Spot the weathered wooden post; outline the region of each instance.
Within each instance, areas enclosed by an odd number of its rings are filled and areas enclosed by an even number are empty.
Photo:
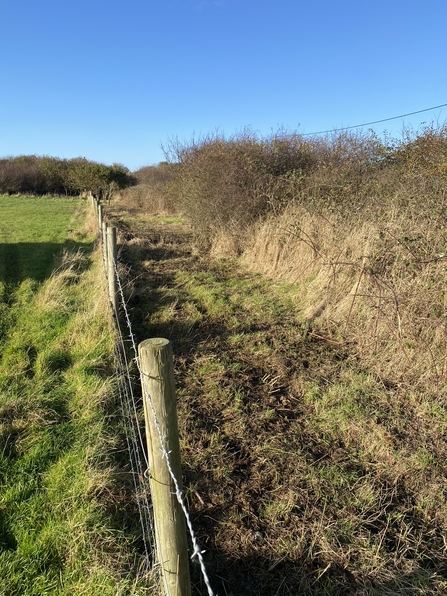
[[[102,223],[102,241],[103,257],[104,265],[106,272],[107,275],[108,271],[108,267],[107,246],[107,224],[104,220]]]
[[[98,224],[99,232],[102,233],[103,214],[103,207],[100,203],[98,206]]]
[[[98,202],[97,198],[93,196],[93,195],[90,190],[90,192],[91,198],[94,210],[95,216],[98,216]]]
[[[115,314],[118,310],[118,300],[117,294],[118,290],[117,281],[115,270],[117,257],[116,227],[107,227],[107,264],[109,292],[109,297]]]
[[[169,471],[164,452],[162,451],[160,433],[166,450],[169,455],[169,464],[181,490],[181,470],[176,401],[174,380],[172,346],[168,339],[154,338],[143,341],[138,347],[142,379],[142,384],[150,476],[150,482],[153,505],[158,558],[161,568],[166,596],[190,596],[191,592],[185,518],[176,496],[176,488]],[[148,402],[150,396],[154,411]],[[154,420],[154,412],[160,432]]]

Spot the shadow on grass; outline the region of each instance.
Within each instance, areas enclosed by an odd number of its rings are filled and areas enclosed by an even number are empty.
[[[84,252],[90,252],[92,248],[92,243],[82,243],[71,240],[67,240],[64,244],[50,243],[32,243],[0,244],[0,280],[6,284],[15,285],[19,284],[26,279],[30,279],[41,282],[49,277],[57,264],[57,260],[61,255],[64,249],[73,252],[80,250]]]

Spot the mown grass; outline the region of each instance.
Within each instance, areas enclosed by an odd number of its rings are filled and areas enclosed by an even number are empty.
[[[16,283],[28,278],[43,281],[51,272],[62,249],[73,250],[80,248],[90,249],[92,239],[87,239],[79,223],[79,211],[82,204],[80,199],[71,197],[57,198],[43,197],[0,196],[0,207],[2,216],[0,222],[0,279],[7,283]]]
[[[103,284],[100,256],[87,250],[61,253],[69,227],[84,249],[92,245],[94,237],[84,232],[85,211],[73,218],[73,208],[79,206],[79,202],[52,201],[42,210],[44,198],[34,214],[30,214],[30,206],[35,199],[14,199],[15,219],[10,220],[11,239],[32,245],[38,238],[54,260],[54,247],[58,247],[57,267],[45,281],[39,281],[50,260],[43,258],[45,264],[36,276],[19,280],[13,285],[11,276],[1,283],[0,319],[2,326],[0,372],[0,432],[2,448],[0,455],[0,593],[6,596],[40,596],[44,594],[109,595],[149,593],[149,580],[138,576],[138,559],[135,548],[138,534],[133,522],[133,504],[129,494],[125,458],[120,455],[123,443],[121,423],[114,383],[114,334]],[[28,229],[41,229],[42,236],[27,238],[23,226],[26,221]],[[48,219],[58,220],[56,226],[45,225]],[[15,233],[11,227],[15,220],[20,228]],[[37,221],[45,212],[45,222]]]
[[[205,551],[205,559],[217,594],[266,595],[404,594],[439,595],[447,593],[447,523],[445,435],[447,424],[443,386],[432,390],[382,377],[366,365],[355,347],[332,329],[316,326],[303,300],[308,284],[277,283],[244,269],[236,259],[215,259],[197,253],[188,243],[188,235],[168,242],[161,226],[140,229],[133,213],[132,238],[122,248],[122,258],[130,267],[128,291],[134,326],[140,340],[152,336],[170,337],[174,345],[185,487],[194,524]],[[193,570],[194,594],[206,594],[200,575]],[[115,217],[126,220],[126,212],[116,210]]]

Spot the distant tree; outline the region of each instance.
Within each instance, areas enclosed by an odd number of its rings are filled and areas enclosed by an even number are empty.
[[[13,193],[33,193],[40,194],[44,188],[44,178],[40,175],[38,167],[38,158],[33,155],[27,155],[2,159],[0,165],[0,186],[1,192],[12,194]]]
[[[100,200],[109,200],[115,191],[120,190],[137,183],[136,179],[127,168],[120,164],[107,165],[87,160],[83,157],[76,158],[69,160],[46,156],[25,155],[16,157],[6,157],[0,160],[0,192],[8,194],[18,193],[47,194],[77,194],[83,191],[90,191]]]
[[[16,164],[12,158],[5,158],[0,160],[0,192],[4,194],[8,194],[15,193],[20,191],[20,178],[18,175],[18,170]]]
[[[47,193],[58,194],[69,194],[70,187],[67,183],[67,176],[68,166],[67,161],[52,157],[46,156],[39,158],[38,163],[39,170],[45,181],[46,191]]]
[[[121,164],[115,163],[109,169],[106,188],[103,198],[110,200],[113,193],[117,190],[122,190],[130,186],[133,186],[137,184],[137,180],[126,167]]]
[[[178,197],[176,171],[179,164],[171,164],[165,161],[156,165],[144,166],[133,173],[135,188],[130,189],[126,194],[126,198],[128,202],[145,208],[151,212],[167,212],[174,213],[178,212],[177,203],[177,195]]]
[[[128,169],[118,163],[111,166],[89,161],[84,158],[76,158],[69,161],[68,174],[68,184],[71,189],[78,192],[89,191],[99,200],[110,200],[114,192],[120,189],[123,189],[135,183],[135,179],[130,173]]]

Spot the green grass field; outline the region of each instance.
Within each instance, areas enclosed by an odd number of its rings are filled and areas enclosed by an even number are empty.
[[[64,248],[71,250],[82,247],[89,248],[89,241],[80,230],[79,225],[80,210],[82,203],[78,198],[68,197],[61,198],[35,197],[0,196],[0,279],[7,283],[16,283],[28,278],[43,281],[50,273],[55,264],[55,260]]]
[[[0,252],[0,444],[0,595],[5,596],[148,594],[148,581],[137,579],[135,545],[137,532],[132,526],[131,500],[126,494],[128,480],[123,472],[121,424],[112,377],[114,370],[114,334],[109,315],[99,256],[90,250],[95,236],[84,232],[86,212],[79,200],[0,197]]]

